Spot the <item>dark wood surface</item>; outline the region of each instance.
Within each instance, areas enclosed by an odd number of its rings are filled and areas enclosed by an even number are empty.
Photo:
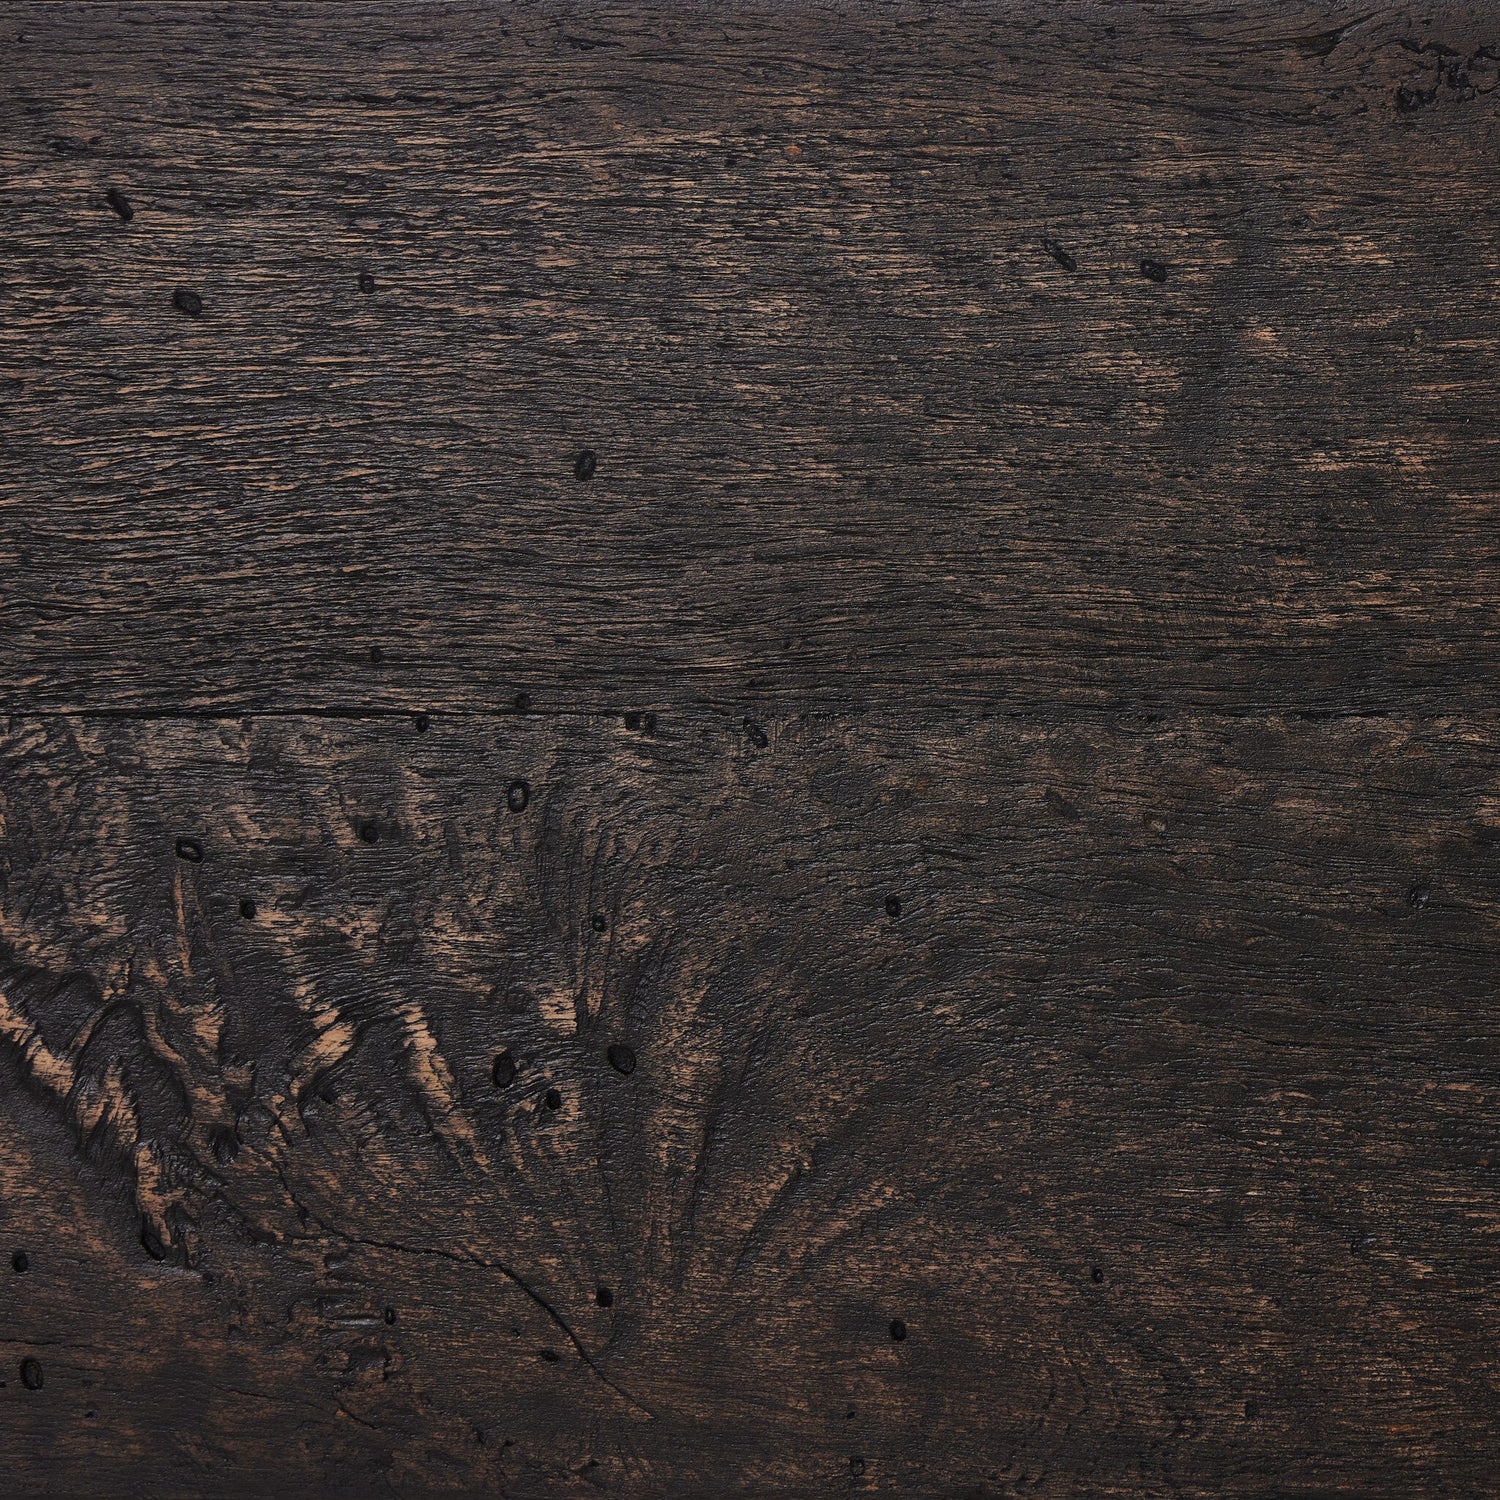
[[[1481,3],[769,5],[10,4],[0,18],[0,1491],[21,1495],[1224,1496],[1500,1495],[1500,881],[1499,10]]]

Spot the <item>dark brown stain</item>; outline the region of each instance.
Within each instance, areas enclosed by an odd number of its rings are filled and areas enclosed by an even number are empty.
[[[0,509],[0,1228],[7,1237],[4,1491],[23,1494],[1062,1497],[1495,1494],[1500,1083],[1493,1054],[1500,706],[1493,202],[1499,44],[1490,10],[1458,0],[1339,14],[1318,0],[953,8],[632,0],[613,6],[20,3],[8,9],[0,124],[10,192],[0,275],[6,502]]]

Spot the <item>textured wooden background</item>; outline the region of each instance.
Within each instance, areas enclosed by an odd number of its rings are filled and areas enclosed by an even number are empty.
[[[200,1496],[1471,1496],[1500,1494],[1500,648],[1499,9],[1492,3],[681,4],[227,4],[9,4],[0,16],[0,1454],[5,1494]]]

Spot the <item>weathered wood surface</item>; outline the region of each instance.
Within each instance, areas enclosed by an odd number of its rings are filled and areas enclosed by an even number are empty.
[[[1312,4],[729,8],[644,1],[614,6],[11,6],[5,13],[0,359],[7,445],[26,510],[8,529],[1,671],[11,703],[34,707],[500,706],[515,696],[588,709],[690,695],[732,707],[748,697],[859,705],[875,694],[1044,708],[1060,701],[1268,709],[1496,708],[1497,493],[1495,108],[1500,32],[1490,7]]]
[[[276,722],[17,726],[6,741],[4,1034],[37,1144],[7,1168],[34,1196],[51,1169],[89,1183],[88,1255],[131,1263],[171,1335],[141,1363],[70,1303],[78,1245],[11,1217],[4,1229],[32,1261],[9,1292],[46,1384],[6,1421],[40,1475],[78,1442],[77,1474],[141,1436],[142,1402],[177,1401],[169,1435],[148,1424],[154,1468],[227,1486],[232,1462],[306,1475],[552,1491],[585,1476],[619,1488],[816,1490],[853,1479],[898,1493],[1258,1492],[1272,1486],[1414,1493],[1479,1477],[1492,1449],[1499,1083],[1492,1026],[1500,744],[1451,723],[1021,729],[1013,724],[765,725],[763,748],[712,720],[659,721],[651,738],[614,723]]]
[[[0,19],[0,1491],[25,1495],[1232,1496],[1500,1496],[1500,1056],[1500,656],[1495,284],[1500,13],[1482,4],[1005,4],[992,7],[392,4],[12,4]]]

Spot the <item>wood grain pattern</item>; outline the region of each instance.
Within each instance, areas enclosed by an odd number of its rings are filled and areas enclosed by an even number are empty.
[[[982,9],[618,6],[275,6],[13,6],[0,123],[6,218],[0,339],[8,450],[27,506],[3,542],[11,569],[0,663],[15,707],[501,706],[521,692],[558,707],[793,699],[847,710],[873,695],[1042,707],[1057,703],[1268,709],[1495,709],[1496,488],[1494,115],[1500,36],[1486,7],[1027,4]]]
[[[1500,16],[1480,3],[764,4],[26,3],[0,17],[0,1489],[17,1495],[1023,1497],[1499,1495],[1496,974],[1500,972],[1495,162]]]
[[[133,1272],[154,1288],[201,1276],[193,1329],[213,1360],[243,1340],[311,1406],[316,1455],[461,1486],[515,1481],[549,1494],[591,1458],[608,1484],[802,1492],[853,1477],[895,1492],[1092,1492],[1434,1489],[1478,1477],[1492,1419],[1496,1068],[1492,1027],[1500,746],[1454,723],[1019,729],[1013,723],[912,725],[901,735],[797,721],[765,725],[763,748],[718,721],[658,722],[651,738],[614,724],[503,719],[488,727],[292,722],[17,725],[5,743],[4,1037],[57,1159],[82,1153],[110,1247],[144,1245]],[[260,1461],[289,1401],[236,1366],[204,1373],[209,1394],[272,1403],[221,1431],[215,1404],[188,1430],[216,1487],[241,1443]],[[49,1380],[33,1421],[69,1423],[79,1402],[123,1401],[89,1349],[49,1351],[38,1327]],[[5,1229],[35,1260],[24,1290],[47,1284],[48,1250],[12,1218]],[[314,1457],[290,1451],[276,1473],[309,1483]]]

